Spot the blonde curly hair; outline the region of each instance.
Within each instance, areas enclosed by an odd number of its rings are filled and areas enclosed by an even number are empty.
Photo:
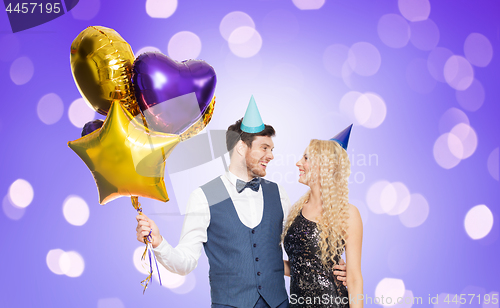
[[[344,251],[347,237],[347,221],[349,217],[348,186],[348,178],[351,172],[350,167],[350,162],[347,153],[337,142],[328,140],[320,140],[312,139],[307,150],[310,166],[310,170],[306,176],[309,184],[313,183],[319,180],[320,188],[320,194],[322,202],[322,214],[317,224],[319,234],[321,239],[319,243],[321,254],[321,260],[324,266],[333,268],[336,263],[336,257],[340,257]],[[309,190],[293,205],[290,213],[286,221],[282,237],[282,242],[289,228],[302,209],[304,204],[308,202],[311,194],[311,190]]]

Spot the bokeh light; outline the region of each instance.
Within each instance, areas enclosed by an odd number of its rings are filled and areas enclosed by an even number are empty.
[[[499,181],[500,165],[499,160],[500,162],[499,147],[497,147],[490,153],[488,157],[487,164],[488,171],[493,178],[497,181]]]
[[[149,264],[147,267],[141,260],[141,258],[144,252],[145,248],[145,246],[140,246],[135,249],[133,253],[133,262],[134,266],[140,273],[145,274],[149,274],[148,272]]]
[[[486,205],[482,204],[483,205],[477,205],[470,209],[467,213],[465,217],[464,224],[465,230],[469,237],[475,240],[481,239],[488,235],[491,230],[493,226],[494,221],[492,212]]]
[[[34,196],[34,192],[33,188],[29,182],[23,179],[17,179],[10,185],[9,190],[9,197],[12,203],[17,206],[21,208],[25,208],[30,205],[33,200]]]
[[[63,203],[63,214],[68,223],[72,224],[70,225],[80,226],[84,225],[87,221],[89,217],[90,211],[89,213],[89,208],[86,202],[79,196],[72,195],[67,197]]]
[[[426,220],[429,214],[429,206],[427,201],[423,195],[416,193],[406,197],[410,199],[408,208],[402,213],[399,216],[400,220],[405,227],[411,228],[419,226],[423,224]]]
[[[427,65],[429,72],[433,78],[440,82],[446,82],[444,74],[444,68],[447,61],[454,54],[449,50],[442,47],[437,47],[429,53],[427,61]]]
[[[22,208],[17,206],[12,203],[8,195],[7,195],[3,198],[2,203],[2,209],[4,213],[9,219],[13,220],[17,220],[21,219],[24,215],[26,211],[26,208]]]
[[[186,276],[179,275],[171,272],[166,269],[165,267],[160,264],[158,264],[158,268],[160,273],[160,275],[162,282],[162,286],[169,289],[173,289],[181,287],[185,282],[186,280]],[[154,279],[159,283],[158,275],[157,274],[155,269]]]
[[[453,152],[456,153],[460,153],[460,147],[462,147],[462,143],[458,137],[454,135],[449,133],[445,133],[438,137],[438,138],[434,144],[433,150],[433,154],[434,158],[438,165],[445,169],[450,169],[456,166],[460,163],[461,159],[457,157],[457,155],[453,154],[450,146],[454,147]],[[463,147],[461,151],[463,152]]]
[[[395,206],[398,200],[398,198],[396,190],[393,185],[389,182],[383,189],[380,196],[380,201],[382,210],[386,213],[390,212]]]
[[[68,110],[68,116],[70,121],[74,126],[78,128],[82,128],[88,122],[94,119],[96,114],[94,110],[90,108],[86,101],[82,98],[79,98],[72,102]]]
[[[223,38],[227,41],[233,31],[240,27],[244,27],[244,26],[256,29],[255,28],[255,24],[252,18],[247,14],[243,12],[239,11],[235,11],[225,15],[221,22],[219,26],[219,30]]]
[[[461,159],[465,159],[471,156],[475,151],[477,147],[477,135],[475,131],[472,127],[468,125],[463,123],[458,123],[450,132],[450,136],[452,135],[456,136],[460,140],[462,149],[455,153],[453,149],[450,145],[450,149],[452,154]]]
[[[350,121],[354,123],[355,125],[359,125],[359,123],[354,112],[354,110],[356,103],[363,95],[362,93],[355,91],[351,91],[345,94],[344,94],[340,101],[339,106],[341,113],[342,113],[349,117]]]
[[[369,102],[371,107],[370,111],[370,115],[368,119],[362,125],[367,128],[373,129],[379,127],[384,121],[386,117],[387,112],[387,108],[385,102],[378,94],[369,92],[364,94],[362,98],[358,98],[358,100],[366,98]]]
[[[385,103],[379,95],[375,93],[367,93],[363,94],[355,91],[350,91],[343,96],[339,105],[341,112],[350,118],[350,121],[356,125],[361,125],[367,128],[375,128],[381,125],[385,119],[387,111]]]
[[[369,119],[371,115],[372,111],[371,103],[366,95],[361,95],[356,101],[354,105],[354,114],[356,119],[359,124],[364,125]]]
[[[472,112],[476,111],[483,105],[485,98],[485,92],[484,88],[480,82],[475,78],[471,85],[465,90],[461,91],[457,90],[456,93],[456,97],[458,102],[462,108],[468,111],[472,111]]]
[[[398,215],[404,212],[408,207],[410,203],[410,194],[409,190],[404,183],[400,182],[395,182],[391,183],[392,190],[393,189],[394,189],[396,196],[396,200],[394,206],[390,209],[386,211],[387,214],[392,215]]]
[[[425,20],[429,17],[431,9],[430,2],[429,0],[398,0],[398,6],[401,14],[408,20],[413,22]]]
[[[79,1],[77,5],[71,10],[71,13],[74,19],[79,20],[83,20],[87,21],[93,19],[98,13],[100,9],[100,0],[87,0],[85,1]]]
[[[384,303],[388,303],[388,297],[393,305],[389,304],[384,306],[391,306],[396,304],[399,297],[403,297],[405,293],[405,285],[402,279],[388,278],[383,278],[377,285],[375,291],[375,296],[380,299],[384,297],[385,300]]]
[[[46,258],[46,262],[48,267],[51,272],[57,275],[63,275],[64,273],[60,266],[60,260],[61,256],[65,253],[63,250],[59,249],[51,249],[47,254]]]
[[[417,299],[415,299],[412,291],[410,290],[405,290],[405,292],[402,298],[399,298],[399,300],[397,304],[391,306],[390,307],[399,308],[410,308],[414,305],[412,304],[420,304],[424,301],[421,301]],[[388,307],[390,306],[387,306],[384,307]]]
[[[324,5],[325,1],[326,0],[292,0],[295,6],[301,10],[312,10],[319,9]]]
[[[343,81],[349,88],[353,89],[352,80],[352,76],[354,72],[349,63],[349,61],[346,61],[342,67],[342,77]],[[348,58],[349,60],[349,56],[348,54]]]
[[[446,62],[444,68],[444,76],[447,83],[453,88],[457,90],[466,90],[472,83],[474,79],[474,71],[470,63],[465,58],[461,56],[453,55]]]
[[[451,153],[456,157],[461,160],[464,155],[464,146],[461,139],[457,136],[451,133],[447,135],[448,139],[448,148]]]
[[[260,50],[262,46],[262,39],[258,31],[253,28],[247,26],[243,26],[236,29],[232,32],[228,40],[229,48],[233,54],[239,57],[246,58],[251,57],[257,54]]]
[[[193,272],[185,276],[185,281],[179,286],[174,288],[170,288],[170,289],[173,293],[180,294],[186,294],[194,290],[196,286],[197,282],[196,277]]]
[[[431,19],[427,19],[423,21],[414,22],[410,23],[411,35],[410,40],[413,45],[417,48],[421,50],[428,51],[433,50],[438,44],[440,37],[440,33],[438,27]]]
[[[34,72],[34,67],[33,63],[30,58],[25,56],[17,58],[11,65],[10,70],[10,77],[12,81],[17,85],[21,85],[25,84],[30,81],[33,76]]]
[[[174,14],[177,8],[178,2],[177,0],[147,0],[146,3],[146,11],[149,16],[153,18],[167,18]]]
[[[376,214],[381,214],[385,213],[384,208],[382,204],[382,194],[385,188],[391,183],[385,180],[381,180],[371,185],[369,189],[368,190],[366,197],[366,203],[371,211]]]
[[[195,33],[187,31],[182,31],[173,35],[168,44],[168,55],[173,59],[179,61],[187,60],[192,59],[196,59],[201,52],[202,44],[200,39]]]
[[[452,128],[461,123],[465,124],[470,125],[470,122],[468,116],[461,110],[457,108],[453,107],[449,109],[441,116],[441,117],[439,121],[439,132],[442,133],[450,132]]]
[[[373,45],[367,42],[359,42],[354,44],[353,44],[349,50],[348,62],[354,72],[362,76],[371,76],[377,73],[380,67],[381,63],[381,57],[380,53],[377,48]]]
[[[171,289],[177,288],[183,285],[186,280],[186,276],[175,274],[169,271],[162,265],[157,261],[162,285],[164,287]],[[140,246],[135,249],[133,253],[133,263],[136,269],[142,274],[149,275],[150,266],[148,257],[144,263],[141,259],[145,249],[145,246]],[[158,283],[158,274],[155,263],[153,266],[153,276]],[[154,258],[152,257],[152,261],[154,262]]]
[[[335,44],[327,47],[323,54],[323,62],[324,66],[328,72],[334,76],[338,77],[342,77],[342,71],[345,64],[348,58],[349,47],[341,44]]]
[[[58,122],[62,116],[64,112],[64,106],[61,98],[57,94],[53,93],[50,93],[43,96],[39,101],[37,105],[37,113],[40,120],[45,124],[50,125]]]
[[[410,27],[408,23],[404,18],[399,15],[395,14],[386,14],[381,17],[378,22],[377,29],[378,35],[384,44],[390,47],[395,48],[401,48],[407,45],[410,39]]]
[[[491,62],[493,55],[493,48],[491,43],[487,37],[482,34],[478,33],[471,33],[466,39],[464,43],[464,52],[465,56],[470,63],[476,66],[481,67],[485,67]]]
[[[158,48],[153,46],[146,46],[140,49],[135,53],[135,57],[137,58],[140,55],[147,52],[160,52],[162,51]]]
[[[68,251],[70,252],[65,252],[60,256],[59,261],[59,266],[62,272],[69,277],[75,278],[81,276],[84,271],[85,267],[85,263],[83,258],[78,252],[74,251]]]
[[[416,58],[411,60],[406,69],[406,79],[411,89],[419,93],[424,94],[430,93],[434,89],[436,85],[436,80],[432,76],[429,71],[427,67],[427,61],[423,59]]]

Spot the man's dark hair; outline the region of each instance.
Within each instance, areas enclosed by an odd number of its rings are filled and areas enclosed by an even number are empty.
[[[233,149],[238,141],[241,140],[251,149],[252,143],[256,136],[262,136],[275,137],[275,131],[273,127],[269,125],[265,125],[265,128],[261,132],[255,133],[247,133],[241,130],[241,125],[243,118],[233,124],[228,127],[226,134],[226,143],[227,149],[231,155]]]

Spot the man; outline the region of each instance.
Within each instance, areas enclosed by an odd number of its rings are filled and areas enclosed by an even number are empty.
[[[187,205],[187,210],[179,244],[174,248],[163,239],[155,223],[145,215],[138,215],[137,239],[141,242],[152,228],[153,245],[157,259],[171,272],[186,275],[195,268],[203,245],[209,261],[210,268],[209,273],[212,304],[212,308],[227,307],[276,307],[283,308],[289,306],[284,280],[284,271],[280,239],[284,220],[287,216],[290,208],[290,202],[285,192],[278,184],[261,179],[266,175],[267,164],[274,158],[272,151],[274,147],[272,138],[276,133],[272,126],[263,124],[252,96],[244,118],[229,126],[226,136],[226,143],[230,156],[230,164],[228,172],[193,191]],[[345,271],[344,266],[338,268]],[[338,279],[345,280],[345,276]]]

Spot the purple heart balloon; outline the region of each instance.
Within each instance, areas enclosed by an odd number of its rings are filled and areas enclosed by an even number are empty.
[[[216,75],[213,67],[201,60],[190,60],[178,62],[158,52],[147,52],[138,56],[134,63],[132,80],[135,90],[135,97],[142,112],[146,119],[148,127],[153,130],[174,134],[180,134],[188,128],[200,118],[210,104],[214,94],[216,83]]]

